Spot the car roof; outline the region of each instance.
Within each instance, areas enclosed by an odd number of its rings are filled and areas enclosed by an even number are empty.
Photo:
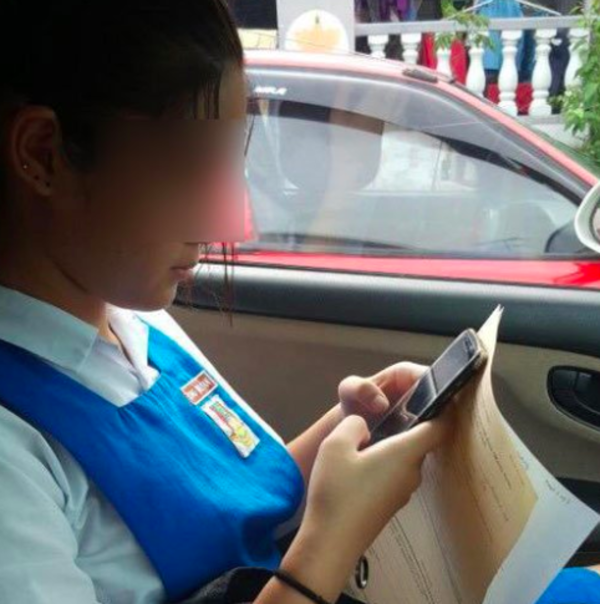
[[[329,71],[345,72],[356,75],[387,77],[396,79],[401,78],[407,78],[406,71],[415,69],[424,74],[429,74],[432,83],[441,82],[450,83],[453,79],[425,67],[410,65],[401,61],[376,58],[368,55],[357,53],[320,53],[279,50],[247,50],[245,54],[247,67],[285,67]]]

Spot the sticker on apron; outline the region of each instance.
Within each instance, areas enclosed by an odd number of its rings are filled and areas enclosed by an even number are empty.
[[[216,382],[207,372],[203,370],[182,387],[181,390],[184,395],[193,405],[197,405],[209,395],[217,386]]]
[[[203,411],[207,414],[229,439],[236,448],[242,457],[247,458],[256,447],[260,441],[248,425],[230,408],[226,404],[217,394],[202,406]]]

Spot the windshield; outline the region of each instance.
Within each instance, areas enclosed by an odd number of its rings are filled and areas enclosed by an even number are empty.
[[[582,193],[569,187],[574,176],[556,169],[556,164],[510,135],[499,123],[429,86],[384,82],[380,87],[372,81],[302,75],[304,80],[276,78],[276,85],[261,84],[254,87],[256,119],[248,155],[247,172],[254,238],[245,249],[320,253],[345,253],[374,256],[419,255],[467,257],[538,258],[549,255],[578,252],[579,246],[573,246],[570,230]]]

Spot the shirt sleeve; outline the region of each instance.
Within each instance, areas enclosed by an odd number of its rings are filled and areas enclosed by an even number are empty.
[[[92,580],[76,565],[77,541],[64,511],[67,496],[59,484],[52,470],[59,464],[50,446],[40,433],[4,408],[0,408],[0,604],[98,604]]]

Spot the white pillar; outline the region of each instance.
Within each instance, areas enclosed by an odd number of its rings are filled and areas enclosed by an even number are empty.
[[[589,30],[582,28],[574,28],[569,31],[570,51],[570,60],[565,75],[565,87],[567,88],[579,84],[579,78],[577,74],[582,65],[582,54],[589,35]]]
[[[551,42],[557,33],[557,29],[541,29],[536,31],[535,35],[536,45],[536,55],[535,64],[532,76],[533,98],[530,108],[530,115],[535,116],[549,116],[553,113],[551,107],[548,101],[549,95],[549,90],[552,83],[552,75],[549,57],[551,49]]]
[[[499,105],[503,110],[512,115],[517,115],[516,94],[516,90],[518,83],[518,72],[516,63],[517,47],[518,43],[522,36],[522,32],[518,30],[507,30],[502,32],[501,38],[503,47],[502,52],[503,58],[499,76],[500,101]]]
[[[417,65],[419,54],[419,47],[421,42],[422,36],[420,33],[405,33],[400,35],[403,48],[403,61],[408,64],[413,65]]]
[[[385,52],[385,48],[389,40],[389,36],[384,34],[385,35],[374,35],[368,36],[368,40],[369,46],[371,50],[371,56],[382,59],[386,57]]]
[[[445,48],[439,47],[436,52],[437,60],[437,71],[448,76],[452,77],[453,73],[452,72],[450,60],[451,58],[451,48]]]
[[[483,96],[485,91],[486,83],[486,77],[483,63],[484,47],[482,43],[477,43],[477,36],[469,36],[470,44],[469,51],[470,63],[467,75],[466,85],[473,93]]]

